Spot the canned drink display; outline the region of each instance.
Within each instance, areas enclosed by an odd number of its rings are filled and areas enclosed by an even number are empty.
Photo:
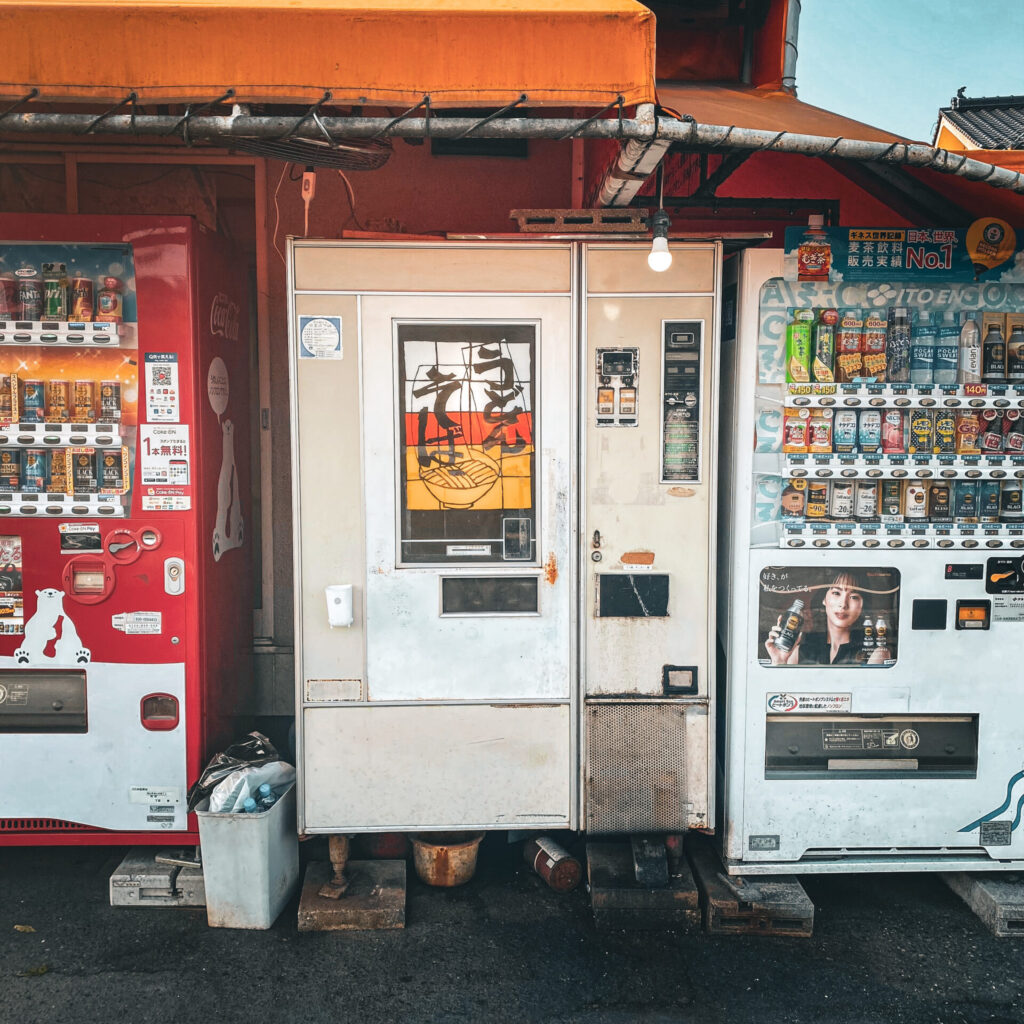
[[[76,276],[71,279],[70,284],[69,320],[75,321],[88,322],[93,319],[94,304],[92,279],[88,277]]]
[[[854,514],[859,521],[868,522],[877,520],[879,516],[879,484],[877,480],[871,479],[863,479],[857,481],[856,485],[854,503]]]
[[[904,415],[901,409],[886,409],[882,421],[882,434],[881,441],[883,454],[901,454],[905,452],[906,448],[904,436]]]
[[[88,494],[97,492],[98,487],[96,465],[96,453],[79,451],[71,453],[72,463],[72,481],[74,493]]]
[[[999,509],[1001,522],[1019,524],[1024,518],[1024,505],[1022,505],[1022,490],[1020,481],[1002,481],[1000,492],[1000,504]]]
[[[43,265],[43,315],[42,319],[50,321],[66,321],[68,308],[68,280],[65,263],[48,263]]]
[[[97,296],[95,320],[101,322],[109,322],[118,323],[122,322],[123,312],[122,283],[117,277],[108,276],[103,278],[102,287]]]
[[[833,437],[833,426],[832,411],[828,409],[818,410],[810,417],[808,435],[809,439],[808,448],[811,454],[828,454],[832,453]]]
[[[807,484],[804,479],[790,479],[782,492],[780,500],[780,514],[782,519],[796,519],[803,518],[806,510]]]
[[[1001,489],[999,480],[980,481],[978,500],[978,517],[980,522],[987,523],[996,523],[1000,522],[1001,504]]]
[[[48,460],[49,453],[46,449],[38,448],[27,448],[22,453],[21,482],[20,490],[24,493],[40,493],[46,490],[48,482]]]
[[[73,401],[71,418],[72,422],[81,423],[87,423],[94,422],[96,417],[96,402],[95,398],[96,386],[95,381],[87,379],[74,380]]]
[[[978,489],[977,482],[973,480],[956,480],[953,486],[953,511],[954,519],[958,522],[977,522],[979,513],[978,506]]]
[[[120,491],[124,489],[124,476],[121,449],[101,452],[100,478],[99,482],[100,488]]]
[[[18,294],[18,282],[12,273],[2,273],[0,277],[0,319],[17,319],[20,315],[20,308]]]
[[[830,490],[828,481],[810,481],[807,488],[806,515],[807,519],[823,519],[827,517],[829,506],[829,494]]]
[[[11,491],[19,491],[21,483],[21,449],[5,449],[0,452],[0,488]]]
[[[931,410],[925,409],[915,409],[912,413],[910,419],[910,434],[909,453],[914,454],[932,454],[934,445],[934,420]]]
[[[854,508],[854,485],[852,481],[846,480],[838,480],[832,483],[829,505],[829,514],[831,519],[838,520],[852,519]]]
[[[946,410],[941,410],[936,413],[935,419],[934,442],[934,453],[939,454],[956,454],[956,420],[952,411]]]
[[[54,379],[46,381],[45,396],[45,418],[47,422],[56,423],[66,422],[70,419],[69,397],[70,389],[67,381],[60,379]]]
[[[902,513],[902,488],[899,480],[886,480],[882,482],[881,495],[881,515],[887,519],[898,518]]]
[[[121,402],[121,385],[119,381],[105,380],[100,382],[100,422],[109,423],[115,423],[120,422],[122,409]]]
[[[948,483],[941,481],[936,481],[931,486],[928,497],[928,519],[933,522],[950,522],[952,517],[951,508],[951,489]]]
[[[882,424],[881,412],[877,409],[866,409],[860,411],[858,417],[858,445],[860,452],[868,454],[879,453],[881,446]]]
[[[926,482],[908,481],[905,486],[904,499],[904,516],[908,520],[926,521],[928,516],[928,486]]]
[[[62,449],[54,449],[50,451],[49,468],[49,473],[46,491],[54,493],[66,493],[67,489],[66,462],[66,452]]]
[[[33,267],[25,266],[15,272],[18,287],[17,300],[20,319],[28,321],[38,321],[42,319],[43,305],[43,281],[41,276]]]
[[[17,381],[16,377],[11,374],[1,373],[0,378],[0,422],[9,423],[13,421],[14,413],[14,393]]]
[[[980,446],[982,453],[993,454],[1003,451],[1002,417],[998,410],[992,410],[984,410],[981,415],[982,432],[980,438]]]
[[[19,414],[21,422],[40,422],[44,420],[45,409],[44,392],[44,381],[35,379],[20,380],[20,410]]]
[[[852,453],[857,450],[858,428],[858,416],[855,410],[836,410],[833,423],[833,444],[835,453]]]

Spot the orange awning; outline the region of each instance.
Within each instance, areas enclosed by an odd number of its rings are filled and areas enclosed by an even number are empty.
[[[753,129],[855,139],[878,142],[893,142],[908,141],[899,136],[800,101],[790,93],[727,83],[659,83],[657,91],[659,104],[680,115],[689,115],[701,123]]]
[[[209,101],[233,87],[236,102],[313,103],[330,90],[333,104],[413,106],[428,92],[435,106],[505,106],[527,93],[527,106],[603,107],[621,93],[627,104],[654,101],[655,16],[636,0],[218,0],[134,0],[130,4],[105,0],[10,0],[0,3],[0,37],[5,40],[0,96],[14,98],[38,87],[41,101],[118,101],[134,90],[143,104]]]

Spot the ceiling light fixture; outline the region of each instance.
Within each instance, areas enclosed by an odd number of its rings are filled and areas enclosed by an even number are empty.
[[[672,255],[669,249],[668,240],[668,235],[670,227],[670,219],[663,207],[663,165],[659,164],[657,181],[658,189],[658,210],[651,219],[651,225],[653,238],[651,251],[646,258],[651,271],[663,272],[668,270],[672,263]]]

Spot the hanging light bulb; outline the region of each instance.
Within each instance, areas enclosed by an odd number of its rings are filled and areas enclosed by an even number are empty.
[[[669,269],[672,263],[672,255],[669,249],[668,240],[668,233],[670,225],[670,220],[664,209],[659,209],[652,218],[652,229],[653,237],[652,248],[646,259],[650,269],[656,272],[663,272]]]

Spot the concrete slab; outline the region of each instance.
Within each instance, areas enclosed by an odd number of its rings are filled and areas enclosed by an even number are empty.
[[[686,849],[699,891],[705,931],[714,934],[752,934],[797,937],[811,937],[813,929],[814,906],[798,879],[791,875],[758,876],[754,879],[728,875],[711,840],[702,836],[687,836]]]
[[[942,878],[953,892],[960,896],[996,937],[1024,938],[1024,877],[1016,874],[984,873],[943,873]]]
[[[680,863],[677,874],[671,875],[667,886],[652,888],[637,881],[631,841],[588,842],[586,846],[588,878],[595,924],[601,927],[642,929],[647,928],[672,928],[696,931],[700,928],[700,909],[697,889],[689,865],[684,861]]]
[[[302,889],[298,913],[298,931],[362,930],[400,929],[405,927],[406,881],[406,862],[402,860],[384,860],[362,861],[348,861],[346,869],[350,884],[344,895],[336,900],[319,896],[319,888],[332,877],[330,862],[309,863]]]

